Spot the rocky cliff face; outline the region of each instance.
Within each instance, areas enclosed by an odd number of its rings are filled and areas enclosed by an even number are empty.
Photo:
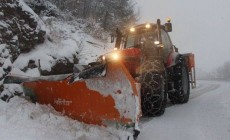
[[[46,33],[42,28],[43,24],[41,20],[39,18],[22,0],[1,0],[0,5],[0,91],[1,99],[7,100],[8,99],[13,96],[17,94],[16,90],[6,93],[10,93],[9,95],[7,94],[1,94],[1,92],[3,92],[10,91],[6,87],[2,85],[2,81],[7,74],[11,71],[12,63],[18,58],[19,54],[24,53],[26,53],[33,49],[37,44],[40,44],[44,42]],[[20,91],[21,95],[22,91]]]
[[[0,56],[0,81],[10,70],[10,64],[14,62],[17,58],[20,53],[24,53],[28,52],[36,46],[36,45],[44,42],[46,33],[42,28],[43,24],[41,20],[39,18],[23,1],[19,0],[2,0],[0,4],[0,51],[1,49]]]
[[[36,14],[23,4],[25,2],[18,0],[3,0],[0,4],[0,44],[6,44],[8,49],[9,48],[12,55],[12,60],[16,59],[19,53],[23,53],[28,52],[35,47],[36,44],[39,44],[44,42],[45,31],[43,31],[41,25],[42,27],[41,22]]]

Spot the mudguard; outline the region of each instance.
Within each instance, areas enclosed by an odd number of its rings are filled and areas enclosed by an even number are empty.
[[[22,85],[24,89],[26,96],[30,96],[32,100],[42,104],[49,104],[53,106],[56,110],[72,118],[88,124],[94,124],[106,126],[114,122],[119,123],[125,125],[132,125],[137,124],[141,115],[140,90],[140,84],[136,83],[125,67],[122,63],[117,62],[115,63],[108,63],[106,67],[106,72],[105,76],[93,78],[76,80],[73,82],[69,82],[73,76],[67,76],[63,80],[63,77],[58,80],[50,80],[43,78],[33,78],[36,80],[25,80],[25,77]],[[8,83],[10,82],[8,79]]]
[[[167,59],[166,66],[168,68],[176,65],[177,63],[177,58],[178,60],[179,56],[182,56],[177,52],[171,52]]]

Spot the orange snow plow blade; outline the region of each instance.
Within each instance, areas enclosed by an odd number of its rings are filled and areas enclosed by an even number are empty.
[[[112,122],[120,123],[126,125],[132,125],[138,122],[140,115],[141,117],[140,96],[140,85],[136,83],[123,64],[118,62],[116,63],[111,63],[107,64],[106,72],[105,76],[101,77],[79,80],[75,82],[70,83],[71,76],[68,77],[62,80],[48,81],[50,80],[39,80],[26,82],[22,83],[26,95],[31,97],[35,101],[42,104],[49,104],[53,106],[56,110],[63,113],[68,116],[72,118],[89,124],[93,124],[102,125],[106,126]]]

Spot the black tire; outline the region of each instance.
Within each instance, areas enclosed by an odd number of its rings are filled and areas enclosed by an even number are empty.
[[[178,63],[174,68],[174,86],[175,92],[170,94],[169,93],[169,98],[173,104],[178,104],[187,103],[189,99],[190,92],[189,75],[188,69],[184,60],[183,57],[180,57]]]
[[[142,79],[141,96],[142,114],[145,116],[153,117],[154,116],[158,116],[162,115],[165,111],[165,109],[167,101],[167,95],[165,86],[164,75],[162,74],[151,73],[147,73],[142,75]]]

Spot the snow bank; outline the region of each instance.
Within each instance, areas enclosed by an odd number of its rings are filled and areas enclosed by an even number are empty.
[[[119,130],[115,128],[108,128],[90,125],[86,125],[77,121],[68,118],[57,112],[50,106],[42,105],[38,104],[34,104],[24,99],[17,97],[15,97],[10,100],[9,104],[0,100],[0,131],[1,139],[8,140],[16,139],[19,140],[23,140],[27,139],[34,140],[38,139],[49,140],[82,140],[126,140],[128,136],[131,136],[131,133],[123,130]]]

